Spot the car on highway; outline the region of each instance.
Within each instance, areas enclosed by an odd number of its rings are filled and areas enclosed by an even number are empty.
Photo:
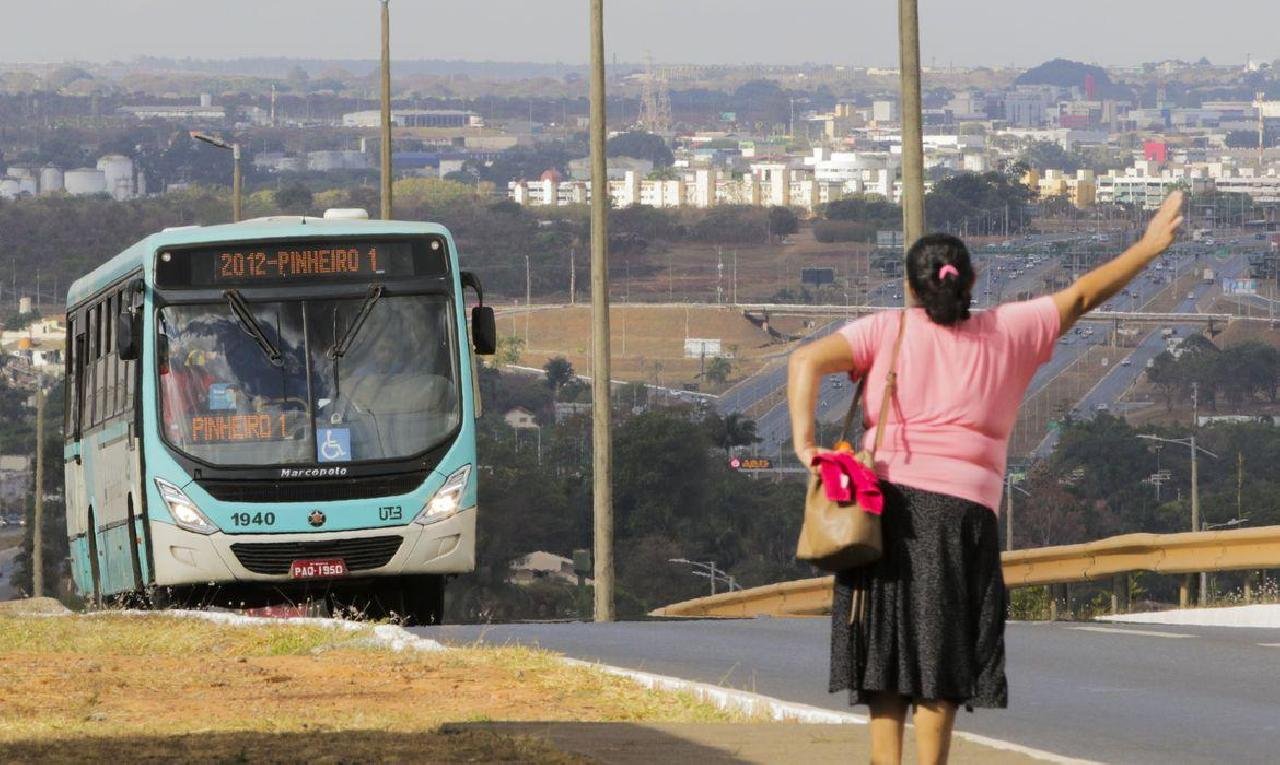
[[[1122,366],[1126,367],[1131,366],[1132,362],[1131,359],[1126,358],[1121,361],[1121,366]]]
[[[1099,412],[1104,412],[1109,411],[1109,405],[1105,403],[1100,403],[1095,406],[1095,410]]]

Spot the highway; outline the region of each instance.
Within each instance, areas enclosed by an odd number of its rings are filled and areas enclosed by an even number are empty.
[[[959,714],[958,729],[1072,757],[1104,762],[1141,764],[1275,763],[1280,737],[1280,630],[1059,622],[1015,623],[1007,629],[1007,666],[1011,708]],[[846,695],[826,693],[829,649],[829,622],[825,619],[709,620],[434,627],[413,631],[451,643],[530,644],[577,658],[749,690],[782,699],[838,710],[848,710]]]
[[[1166,349],[1166,341],[1160,329],[1146,335],[1135,348],[1120,353],[1110,361],[1111,369],[1074,407],[1073,416],[1090,419],[1099,411],[1112,410],[1125,392],[1134,384],[1145,370],[1148,360],[1153,359]],[[1248,268],[1246,258],[1238,254],[1223,262],[1196,264],[1214,267],[1219,278],[1236,278]],[[1176,312],[1197,313],[1199,303],[1215,285],[1198,282],[1175,308]],[[1032,453],[1035,459],[1042,459],[1049,456],[1057,442],[1058,431],[1050,431]],[[1176,335],[1184,338],[1200,329],[1192,325],[1170,325]],[[1129,364],[1122,364],[1125,359]]]
[[[1022,242],[1012,242],[1010,248],[990,248],[974,255],[979,276],[974,303],[976,307],[989,307],[1023,292],[1042,294],[1044,277],[1058,262],[1050,254],[1026,252],[1039,246],[1056,242],[1069,242],[1091,238],[1083,234],[1034,236]],[[756,432],[761,441],[752,447],[753,454],[775,458],[781,466],[789,463],[790,445],[790,425],[787,406],[781,402],[756,418]],[[785,384],[785,367],[779,365],[747,379],[723,395],[716,404],[721,414],[745,410]],[[1053,359],[1033,379],[1028,395],[1036,391],[1069,365],[1091,344],[1100,344],[1106,341],[1106,325],[1096,324],[1093,335],[1070,340],[1058,349]],[[829,376],[822,381],[817,412],[818,420],[826,422],[839,422],[848,408],[854,388],[844,376]],[[895,307],[902,303],[901,282],[895,279],[883,283],[868,291],[867,304]],[[1115,306],[1117,310],[1143,304],[1159,288],[1152,282],[1145,282],[1136,288],[1142,291],[1132,302]],[[844,323],[843,319],[825,324],[811,336],[820,337],[832,332]]]

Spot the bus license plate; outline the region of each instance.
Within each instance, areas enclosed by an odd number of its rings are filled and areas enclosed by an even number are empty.
[[[290,576],[294,579],[302,579],[345,576],[348,572],[344,559],[335,558],[333,559],[312,559],[296,560],[291,563],[290,570]]]

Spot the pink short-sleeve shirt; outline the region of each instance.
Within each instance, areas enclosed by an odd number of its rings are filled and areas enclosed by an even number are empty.
[[[1000,503],[1008,441],[1021,399],[1037,368],[1050,359],[1060,330],[1060,316],[1051,296],[1008,304],[975,314],[968,320],[949,327],[932,323],[921,308],[908,309],[906,333],[898,363],[898,393],[892,405],[883,443],[876,460],[877,473],[894,483],[969,499],[996,510]],[[854,379],[868,375],[866,388],[864,448],[872,447],[880,406],[901,311],[887,311],[863,317],[839,329],[852,348]]]

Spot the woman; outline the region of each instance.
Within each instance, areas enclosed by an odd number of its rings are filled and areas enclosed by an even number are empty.
[[[886,434],[875,461],[886,500],[882,519],[885,552],[877,563],[838,575],[833,609],[831,691],[849,689],[852,704],[867,703],[871,711],[872,763],[899,763],[907,705],[913,704],[919,762],[946,762],[956,707],[1007,707],[1003,636],[1007,601],[1000,561],[996,514],[1000,501],[1007,445],[1021,399],[1036,369],[1051,357],[1057,339],[1083,315],[1111,298],[1171,244],[1182,221],[1180,191],[1168,196],[1138,243],[1058,293],[969,315],[974,272],[965,244],[949,235],[928,235],[913,245],[906,258],[908,282],[916,308],[872,314],[793,352],[789,363],[788,394],[795,454],[808,467],[821,451],[814,437],[815,404],[821,375],[837,373],[866,376],[864,439],[869,449],[880,426]],[[897,384],[887,424],[876,421],[901,320],[906,324],[897,363]],[[851,626],[852,590],[866,591],[865,617]]]

